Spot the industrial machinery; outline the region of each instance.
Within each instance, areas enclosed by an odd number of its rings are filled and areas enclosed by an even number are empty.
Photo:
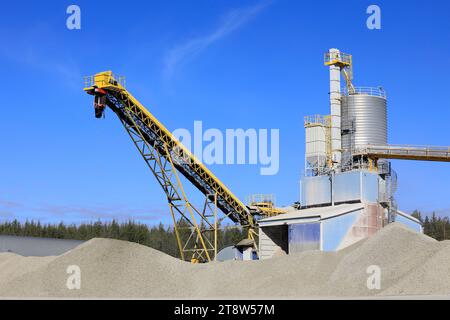
[[[387,97],[383,88],[355,87],[353,81],[353,60],[351,55],[343,53],[336,49],[331,49],[325,55],[324,64],[329,67],[330,81],[330,115],[306,116],[304,124],[306,133],[305,174],[301,182],[301,201],[290,208],[276,208],[273,196],[257,195],[249,198],[247,205],[242,202],[125,88],[125,78],[114,76],[110,70],[85,78],[85,91],[94,97],[95,118],[102,118],[107,106],[116,114],[166,195],[173,222],[181,258],[195,262],[211,261],[217,254],[218,245],[217,232],[220,222],[227,217],[248,230],[248,240],[245,245],[252,243],[256,252],[264,244],[261,255],[271,257],[275,248],[281,249],[290,247],[297,251],[310,246],[313,238],[314,248],[337,249],[370,235],[387,223],[395,221],[397,212],[416,228],[421,222],[397,210],[394,194],[397,187],[397,176],[388,159],[400,159],[450,162],[450,147],[399,146],[388,144],[387,125]],[[201,207],[193,204],[182,182],[182,178],[199,190],[205,199]],[[321,224],[304,224],[305,218],[309,221],[319,219]],[[341,90],[341,75],[345,80],[345,85]]]
[[[302,180],[302,207],[320,206],[338,203],[349,203],[356,200],[349,190],[337,190],[340,184],[335,182],[352,176],[344,173],[362,173],[367,172],[374,175],[375,179],[372,186],[360,184],[359,193],[370,192],[367,190],[378,190],[376,201],[389,211],[387,222],[395,221],[396,206],[394,196],[397,186],[397,177],[388,159],[400,159],[450,162],[450,147],[430,147],[388,144],[387,107],[387,95],[382,87],[355,87],[353,83],[353,60],[350,54],[343,53],[336,49],[331,49],[324,55],[324,64],[329,67],[330,79],[330,115],[317,115],[305,117],[306,144],[305,161],[305,176]],[[341,74],[345,80],[345,86],[341,87]],[[353,184],[347,180],[347,185]]]
[[[284,211],[265,204],[260,207],[257,203],[249,207],[243,203],[207,168],[160,122],[125,88],[124,78],[114,76],[111,71],[106,71],[85,78],[85,91],[94,97],[95,118],[102,118],[106,107],[110,108],[118,117],[132,140],[166,195],[173,221],[181,258],[195,262],[201,262],[210,261],[216,256],[218,247],[217,238],[217,231],[220,221],[227,217],[248,230],[248,238],[253,241],[257,237],[256,228],[256,220],[261,217],[282,213]],[[191,202],[181,180],[183,176],[204,195],[204,202],[202,207],[198,207]],[[218,208],[223,214],[219,216]]]
[[[450,161],[450,148],[388,145],[387,114],[387,97],[383,88],[356,87],[353,82],[353,60],[351,55],[343,53],[336,49],[331,49],[325,55],[324,64],[329,67],[330,81],[330,114],[306,116],[304,120],[305,134],[305,175],[301,180],[301,203],[285,214],[265,218],[258,221],[259,233],[259,259],[269,259],[280,254],[300,253],[307,250],[338,251],[372,235],[389,223],[395,221],[417,232],[423,232],[422,223],[407,213],[398,210],[394,195],[397,188],[397,176],[388,159],[426,160],[431,161]],[[346,82],[341,88],[341,78]]]

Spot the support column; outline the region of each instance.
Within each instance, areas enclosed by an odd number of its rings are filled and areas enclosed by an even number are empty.
[[[331,143],[333,167],[335,170],[340,168],[341,160],[341,148],[342,150],[341,141],[341,103],[340,84],[341,70],[338,65],[330,65],[330,103],[331,125]],[[331,49],[329,50],[331,57],[339,55],[339,50],[335,49]]]

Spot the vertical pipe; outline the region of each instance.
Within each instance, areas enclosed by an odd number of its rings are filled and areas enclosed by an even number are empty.
[[[332,153],[333,169],[339,169],[341,161],[341,107],[340,80],[341,68],[337,65],[330,65],[330,103],[331,125],[331,145]],[[330,49],[329,51],[331,59],[339,55],[340,51],[336,49]]]

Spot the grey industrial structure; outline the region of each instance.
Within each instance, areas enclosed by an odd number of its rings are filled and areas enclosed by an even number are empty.
[[[397,177],[389,161],[381,157],[371,157],[365,150],[371,146],[381,146],[381,150],[388,149],[387,110],[387,97],[383,88],[354,87],[352,82],[353,78],[352,56],[332,48],[325,56],[325,63],[330,69],[330,115],[317,115],[305,117],[305,173],[301,181],[301,195],[300,208],[292,209],[287,213],[259,220],[259,259],[267,259],[277,255],[312,250],[334,251],[342,249],[373,234],[388,223],[395,221],[402,223],[418,232],[422,232],[422,225],[417,219],[397,209],[394,196],[397,186]],[[345,87],[341,89],[341,74],[345,79]],[[418,148],[409,151],[420,152]]]

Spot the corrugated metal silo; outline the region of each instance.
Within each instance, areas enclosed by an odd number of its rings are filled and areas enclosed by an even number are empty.
[[[365,147],[369,144],[383,145],[387,144],[387,102],[385,93],[382,89],[374,88],[356,88],[354,93],[348,94],[344,93],[341,98],[342,116],[342,146],[345,156],[349,157],[356,149]]]

